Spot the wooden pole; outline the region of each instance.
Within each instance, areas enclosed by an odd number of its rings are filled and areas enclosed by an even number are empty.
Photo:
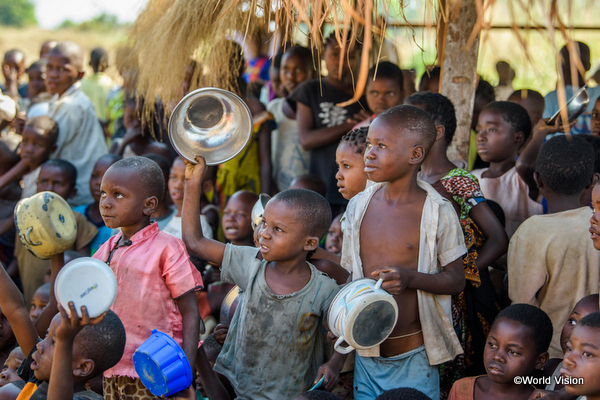
[[[477,22],[477,16],[476,1],[472,0],[466,1],[461,1],[459,6],[455,5],[456,1],[448,1],[450,7],[448,21],[444,38],[445,45],[443,51],[440,82],[440,92],[451,100],[456,109],[457,127],[453,142],[448,149],[448,157],[452,160],[468,160],[471,121],[477,80],[477,62],[479,42],[479,34],[468,50],[465,46]]]

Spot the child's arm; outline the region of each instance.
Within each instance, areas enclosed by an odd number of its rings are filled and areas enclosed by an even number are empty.
[[[206,171],[206,163],[204,157],[198,156],[196,158],[198,164],[194,164],[184,159],[186,165],[185,176],[185,184],[182,217],[182,236],[185,244],[189,251],[201,258],[212,264],[220,266],[222,264],[225,248],[224,244],[215,240],[205,238],[202,233],[200,218],[200,207],[201,185],[202,179]]]
[[[14,218],[10,217],[0,221],[0,235],[3,235],[7,233],[15,227],[14,220]]]
[[[57,302],[54,291],[54,283],[57,275],[64,265],[64,253],[60,253],[51,257],[50,264],[51,262],[51,281],[49,295],[49,301],[39,316],[34,323],[34,325],[39,337],[44,337],[54,316],[59,312]]]
[[[61,324],[56,331],[56,341],[52,363],[47,399],[52,400],[73,399],[73,344],[76,336],[85,326],[97,324],[104,318],[105,314],[94,319],[90,319],[85,305],[81,307],[82,316],[80,319],[73,302],[69,302],[71,317],[68,316],[65,310],[61,307],[59,309],[62,320]]]
[[[268,194],[273,195],[272,175],[271,142],[271,138],[272,126],[267,122],[262,124],[258,133],[259,148],[260,166],[261,191]]]
[[[194,292],[192,291],[178,298],[177,303],[179,310],[182,316],[183,329],[183,341],[182,348],[191,366],[194,367],[198,347],[199,331],[199,320],[200,318],[198,308],[197,300]]]
[[[19,181],[26,173],[30,171],[30,169],[28,165],[25,161],[21,160],[14,166],[8,171],[0,177],[0,189],[13,182]]]
[[[460,257],[444,266],[442,272],[431,274],[423,273],[410,269],[394,266],[388,266],[378,269],[371,274],[376,279],[383,279],[382,288],[391,294],[396,295],[401,293],[407,288],[415,289],[438,295],[452,295],[457,294],[464,290],[465,282],[464,268],[462,257]]]
[[[351,130],[355,124],[352,122],[348,122],[332,127],[318,129],[314,129],[313,113],[310,107],[297,101],[297,113],[298,131],[300,143],[304,150],[309,150],[327,145],[337,141],[345,134]]]
[[[29,354],[36,344],[38,340],[38,335],[29,317],[29,312],[26,306],[21,293],[7,273],[3,264],[0,264],[0,307],[10,324],[14,333],[15,337],[21,348],[24,354]]]
[[[530,198],[537,202],[539,191],[536,183],[534,179],[535,165],[541,147],[546,139],[547,135],[565,131],[564,130],[559,117],[554,126],[546,125],[547,119],[540,120],[535,127],[531,138],[529,142],[519,155],[516,165],[517,172],[523,181],[528,185]],[[572,121],[570,124],[571,129],[577,121]]]
[[[205,391],[209,399],[214,400],[231,400],[225,387],[212,368],[202,345],[197,351],[196,366]]]
[[[313,386],[317,384],[323,376],[325,377],[323,383],[319,389],[323,390],[331,391],[335,386],[339,380],[340,373],[343,368],[347,355],[348,354],[340,354],[336,350],[330,360],[326,363],[320,366],[318,370],[317,375],[313,383]]]
[[[477,252],[476,264],[478,268],[486,268],[507,252],[508,248],[508,237],[500,222],[495,215],[486,202],[481,202],[470,210],[469,215],[481,231],[485,239],[485,243]]]

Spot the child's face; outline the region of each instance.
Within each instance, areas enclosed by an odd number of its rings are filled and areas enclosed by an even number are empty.
[[[11,352],[9,356],[5,362],[0,375],[0,387],[2,387],[9,383],[19,380],[20,378],[17,373],[18,368],[20,367],[25,358],[20,348],[16,348]]]
[[[126,231],[129,228],[134,228],[143,223],[143,221],[151,215],[154,210],[149,204],[149,199],[137,173],[131,170],[123,168],[114,168],[106,171],[102,179],[99,204],[101,215],[106,226],[112,229],[121,228]]]
[[[1,309],[0,311],[0,349],[6,349],[10,346],[14,345],[15,339],[13,331],[11,326],[8,320]]]
[[[40,380],[47,381],[50,379],[50,375],[55,347],[56,337],[56,331],[61,323],[61,317],[59,313],[52,319],[45,338],[36,345],[36,349],[31,356],[33,360],[31,368],[34,372],[36,378]]]
[[[135,103],[129,101],[125,103],[123,111],[123,122],[125,129],[132,129],[140,127],[140,121],[138,116],[136,107]]]
[[[44,134],[43,130],[34,127],[30,125],[26,125],[23,131],[21,146],[21,159],[29,166],[35,168],[48,159],[51,153],[56,149],[56,145],[51,140],[49,136]]]
[[[295,54],[287,54],[283,56],[280,71],[280,79],[283,86],[288,93],[292,93],[297,86],[306,80],[312,78],[312,71],[311,66],[306,63],[301,57]]]
[[[600,98],[598,98],[595,103],[592,111],[590,124],[591,126],[592,135],[596,136],[600,136]]]
[[[365,171],[365,162],[362,154],[358,153],[356,148],[351,144],[347,142],[342,142],[338,147],[336,151],[336,161],[338,170],[335,176],[337,181],[338,190],[343,197],[349,200],[357,194],[365,189],[367,180],[367,174]]]
[[[517,151],[523,142],[523,133],[514,133],[511,125],[505,121],[500,113],[488,109],[480,113],[476,130],[476,141],[477,151],[482,160],[486,162],[501,162],[509,159],[515,160]]]
[[[280,76],[280,69],[272,66],[269,69],[270,82],[272,90],[273,90],[277,97],[284,97],[286,94],[283,87]]]
[[[222,219],[222,223],[224,234],[227,240],[232,241],[239,241],[248,239],[253,237],[253,231],[251,223],[251,214],[253,206],[243,195],[238,194],[234,194],[228,201],[224,210]]]
[[[310,251],[315,249],[318,244],[318,238],[314,237],[314,246],[307,244],[310,238],[305,232],[303,223],[297,217],[292,207],[286,203],[276,200],[272,200],[267,203],[263,218],[264,223],[259,233],[259,248],[265,260],[272,261],[289,260],[304,251]]]
[[[3,62],[3,66],[7,66],[9,68],[13,70],[16,70],[17,74],[17,79],[20,79],[25,71],[25,62],[24,57],[13,55],[12,56],[6,57]]]
[[[600,185],[596,184],[592,191],[592,201],[593,213],[590,222],[591,226],[589,230],[595,249],[600,251]]]
[[[47,290],[39,288],[34,294],[31,302],[31,306],[29,314],[31,321],[35,321],[43,311],[44,307],[48,304],[49,300],[49,294]]]
[[[170,173],[168,180],[168,186],[169,194],[173,202],[179,210],[182,206],[184,192],[185,174],[185,165],[181,159],[177,158],[174,162],[171,168]]]
[[[102,179],[108,168],[112,165],[112,161],[105,158],[100,158],[96,163],[92,172],[91,178],[89,183],[90,191],[95,202],[99,202],[100,198],[100,191]]]
[[[535,349],[535,342],[530,328],[516,321],[504,318],[495,321],[488,336],[484,352],[484,363],[488,377],[492,382],[503,384],[513,384],[514,376],[525,376],[530,375],[533,370],[541,368],[547,359],[547,352],[540,356]],[[544,354],[546,359],[541,359]]]
[[[372,112],[376,115],[390,108],[401,104],[403,91],[398,85],[395,80],[387,78],[376,78],[375,80],[369,79],[366,88],[366,97],[367,103]]]
[[[411,164],[422,162],[422,156],[420,161],[414,157],[414,153],[418,146],[411,143],[409,139],[390,128],[385,124],[375,119],[369,129],[364,157],[365,166],[364,170],[370,180],[377,182],[382,182],[393,181],[405,176],[411,171]]]
[[[576,378],[583,378],[583,385],[565,385],[566,391],[570,394],[580,396],[588,396],[588,398],[600,396],[600,329],[586,326],[577,326],[573,331],[571,337],[567,343],[567,350],[563,362],[563,366],[560,371],[561,375]]]
[[[46,83],[49,93],[53,95],[55,94],[62,95],[71,86],[83,76],[83,72],[82,72],[72,64],[70,59],[64,55],[58,52],[51,52],[48,56],[48,61],[46,69]]]
[[[37,192],[47,191],[54,192],[66,200],[70,198],[74,195],[74,188],[75,182],[71,181],[69,176],[66,172],[59,168],[54,166],[42,166],[37,183]]]
[[[348,57],[341,54],[341,49],[337,43],[338,42],[328,43],[325,49],[323,58],[325,61],[326,67],[330,78],[334,80],[341,81],[349,72],[351,68],[354,69],[357,62],[357,57],[355,48],[347,49],[348,53]],[[341,57],[343,57],[342,70],[340,75],[339,71],[339,65]]]
[[[594,298],[585,297],[577,303],[572,312],[569,316],[567,321],[562,330],[560,340],[561,348],[565,354],[567,350],[567,342],[571,336],[574,329],[577,325],[581,319],[590,314],[599,310],[597,298],[593,297]]]
[[[46,69],[35,68],[31,69],[31,67],[27,72],[29,80],[28,83],[28,87],[31,92],[34,96],[47,91],[46,82]]]
[[[343,236],[341,226],[341,219],[338,215],[333,221],[327,233],[326,242],[325,246],[326,250],[334,254],[341,254],[343,241]]]

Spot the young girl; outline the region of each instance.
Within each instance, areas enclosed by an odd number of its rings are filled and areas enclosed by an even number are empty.
[[[352,80],[352,70],[357,64],[358,45],[354,46],[349,42],[346,53],[342,53],[334,32],[326,39],[323,55],[328,73],[325,78],[310,80],[302,84],[290,96],[291,104],[295,103],[300,143],[305,150],[310,150],[311,154],[309,172],[320,176],[326,184],[327,188],[326,198],[333,208],[334,215],[338,213],[346,201],[337,190],[335,175],[335,153],[339,142],[342,136],[352,129],[354,125],[371,116],[370,112],[365,111],[366,101],[363,97],[360,102],[351,104],[342,108],[336,105],[352,98],[354,91]],[[340,60],[342,67],[340,72]]]
[[[420,179],[430,184],[457,206],[468,252],[464,260],[465,276],[468,282],[463,292],[453,297],[453,319],[459,333],[459,339],[465,351],[458,359],[441,367],[440,386],[442,393],[448,393],[454,381],[462,377],[468,371],[472,374],[481,374],[484,370],[481,360],[486,337],[489,332],[489,327],[499,311],[494,289],[490,280],[487,267],[506,252],[508,244],[507,236],[502,226],[486,203],[476,178],[463,169],[458,168],[447,159],[446,151],[455,133],[456,121],[454,106],[446,97],[437,93],[424,92],[411,95],[405,102],[425,110],[434,121],[438,134],[435,142],[421,168]]]
[[[357,194],[366,188],[368,176],[364,170],[365,166],[363,155],[366,147],[366,140],[368,132],[368,127],[363,127],[353,130],[342,137],[336,151],[336,162],[338,169],[335,177],[337,181],[338,192],[348,201]]]
[[[98,232],[90,244],[90,251],[92,256],[100,247],[100,246],[112,236],[112,230],[105,225],[100,212],[99,202],[100,200],[100,187],[103,175],[110,166],[122,158],[118,155],[114,154],[108,154],[103,156],[96,162],[89,182],[90,190],[94,203],[75,207],[74,210],[85,216],[87,219],[97,227]]]

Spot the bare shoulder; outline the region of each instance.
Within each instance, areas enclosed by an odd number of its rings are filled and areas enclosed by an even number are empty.
[[[326,259],[314,259],[309,261],[320,271],[326,274],[331,278],[335,280],[338,285],[342,285],[346,283],[350,273],[338,264],[330,260]]]
[[[266,107],[258,100],[253,98],[247,98],[245,100],[253,116],[260,114],[262,112],[266,111]]]

